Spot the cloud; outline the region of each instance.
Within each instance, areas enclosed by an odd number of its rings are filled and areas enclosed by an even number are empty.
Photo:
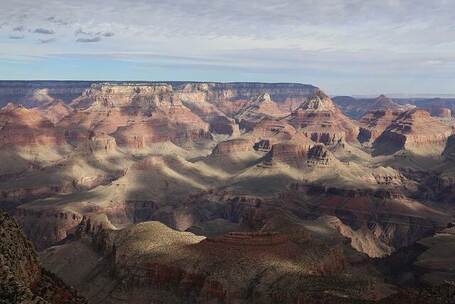
[[[50,29],[42,28],[37,28],[32,32],[35,33],[40,34],[51,35],[55,34],[55,31]]]
[[[7,38],[14,40],[20,40],[25,38],[25,36],[23,35],[11,35]]]
[[[104,37],[109,38],[115,36],[115,33],[113,32],[104,32],[100,31],[96,32],[86,31],[80,28],[75,31],[75,36],[81,36],[100,37]]]
[[[16,26],[18,27],[14,27],[13,30],[13,31],[18,32],[22,32],[26,29],[25,28],[24,26]]]
[[[76,30],[74,34],[75,34],[75,36],[83,35],[88,36],[92,36],[92,33],[87,31],[84,31],[84,30],[80,28]]]
[[[37,41],[41,44],[46,44],[51,43],[56,41],[56,38],[51,38],[47,39],[40,39]]]
[[[112,37],[116,34],[112,32],[105,32],[101,34],[103,35],[101,36],[106,37]]]
[[[78,38],[76,41],[76,42],[81,43],[93,43],[100,42],[102,40],[101,37],[95,36],[97,37],[89,38]]]
[[[45,19],[50,22],[58,25],[62,25],[65,26],[70,24],[70,22],[66,20],[60,19],[54,16],[52,16]]]
[[[331,84],[339,81],[338,87],[346,86],[346,90],[363,90],[372,86],[398,86],[404,83],[401,79],[427,75],[429,84],[436,78],[455,74],[455,62],[449,58],[455,54],[455,1],[445,0],[326,0],[322,1],[306,0],[184,0],[135,0],[132,6],[133,0],[62,1],[56,0],[4,0],[0,13],[0,20],[9,23],[1,30],[6,36],[23,32],[4,32],[23,25],[28,29],[55,29],[55,36],[40,36],[44,38],[57,37],[56,41],[48,49],[36,44],[36,40],[10,41],[7,50],[0,50],[0,60],[13,53],[25,56],[79,53],[98,52],[100,57],[83,60],[103,60],[103,56],[110,56],[106,50],[122,55],[111,57],[115,61],[133,61],[137,63],[165,63],[172,72],[181,64],[190,64],[191,68],[211,65],[215,71],[219,66],[242,72],[248,70],[255,75],[260,71],[269,71],[268,79],[279,81],[283,79],[312,82],[329,79]],[[167,54],[168,58],[134,55],[140,52],[151,54]],[[448,81],[434,86],[446,91],[455,90],[453,86],[445,86]],[[359,77],[368,78],[364,75],[370,75],[371,85],[360,84]],[[419,84],[414,87],[408,84],[408,90],[419,90]],[[385,82],[373,79],[384,75]],[[82,43],[94,43],[89,49]],[[200,58],[196,59],[177,59],[185,57]],[[24,43],[30,43],[30,47],[24,47]]]

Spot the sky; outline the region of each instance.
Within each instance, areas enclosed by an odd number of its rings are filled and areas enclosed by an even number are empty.
[[[455,1],[450,0],[204,0],[17,0],[0,0],[0,80],[157,80],[290,82],[313,84],[334,95],[357,95],[400,94],[412,96],[421,94],[455,95]]]

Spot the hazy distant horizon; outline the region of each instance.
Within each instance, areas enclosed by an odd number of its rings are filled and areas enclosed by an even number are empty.
[[[74,2],[50,0],[37,1],[27,0],[4,0],[0,16],[0,79],[176,79],[211,80],[215,81],[298,82],[315,84],[332,94],[376,95],[385,92],[397,92],[414,95],[435,92],[441,95],[454,94],[455,56],[455,32],[453,25],[455,14],[455,2],[414,0],[360,1],[329,0],[325,1],[295,0],[228,1],[190,0],[183,2],[150,0],[126,1],[80,1]]]
[[[148,80],[140,79],[138,80],[124,79],[52,79],[0,79],[0,82],[12,82],[16,81],[21,82],[95,82],[99,83],[106,82],[119,82],[148,83],[164,82],[162,83],[171,82],[190,82],[213,83],[233,83],[237,82],[254,83],[262,83],[275,84],[284,83],[308,85],[312,85],[321,89],[331,97],[342,96],[346,96],[358,98],[375,98],[380,95],[384,95],[391,98],[455,98],[455,93],[450,94],[430,93],[421,93],[417,94],[405,93],[388,93],[379,91],[375,93],[367,93],[367,94],[343,92],[339,93],[324,89],[313,83],[291,82],[285,82],[281,81],[275,82],[251,81],[225,81],[203,80],[171,80],[167,79],[155,80]]]

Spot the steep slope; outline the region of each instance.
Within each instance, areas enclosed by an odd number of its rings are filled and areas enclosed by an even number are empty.
[[[398,111],[385,109],[383,110],[376,110],[368,112],[360,118],[359,123],[361,127],[359,132],[358,139],[361,143],[371,143],[375,141],[392,123],[400,114],[402,112]]]
[[[38,258],[30,242],[24,237],[15,221],[6,214],[0,211],[0,233],[1,237],[0,248],[0,303],[38,303],[67,304],[87,303],[84,299],[78,296],[75,291],[67,286],[53,274],[43,269],[38,262]]]
[[[345,140],[349,142],[356,141],[358,133],[358,128],[355,123],[345,116],[336,106],[328,96],[319,90],[316,94],[310,97],[297,108],[287,119],[296,129],[309,136],[313,141],[323,143],[327,145],[335,143],[340,140]]]
[[[343,242],[334,230],[320,222],[290,223],[288,218],[281,217],[268,225],[271,230],[276,225],[294,229],[293,235],[270,231],[251,233],[239,232],[208,238],[185,232],[177,232],[157,222],[148,222],[129,226],[120,231],[98,230],[92,226],[81,226],[82,237],[78,240],[54,247],[43,253],[42,258],[51,262],[46,266],[74,283],[83,290],[85,295],[95,303],[108,303],[114,299],[122,303],[140,303],[156,299],[160,294],[162,303],[252,303],[290,303],[301,301],[312,303],[318,299],[325,299],[324,303],[339,303],[345,299],[347,303],[381,297],[367,280],[373,280],[380,289],[384,287],[379,279],[367,275],[368,271],[350,266],[350,261],[357,255],[343,251]],[[72,271],[71,265],[79,262],[79,257],[73,253],[78,252],[89,258],[85,267]],[[94,282],[90,285],[83,282],[83,277],[92,277]],[[330,245],[322,243],[322,239],[331,240]],[[100,288],[102,281],[104,288]]]
[[[262,120],[266,118],[270,118],[283,116],[284,114],[278,107],[276,103],[272,100],[269,94],[265,93],[260,95],[256,98],[245,104],[238,112],[235,116],[235,118],[239,123],[240,127],[243,129],[251,130],[254,126]]]
[[[27,146],[53,146],[63,144],[65,139],[62,132],[55,128],[54,124],[43,115],[37,109],[27,109],[21,106],[17,106],[11,103],[0,110],[0,146],[7,148],[13,148],[18,146],[22,147]]]

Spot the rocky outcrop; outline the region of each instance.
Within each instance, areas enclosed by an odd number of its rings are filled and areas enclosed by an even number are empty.
[[[84,299],[78,296],[74,290],[68,287],[59,279],[54,275],[43,269],[40,265],[36,254],[31,244],[23,235],[14,220],[4,213],[0,213],[0,233],[1,237],[0,248],[0,302],[5,303],[35,303],[44,304],[46,303],[59,304],[69,303],[67,304],[87,303]]]
[[[75,228],[82,220],[82,216],[76,213],[69,211],[54,209],[56,210],[35,210],[21,207],[16,210],[14,217],[21,226],[25,234],[33,243],[38,250],[44,249],[66,238],[68,234],[68,232]]]
[[[440,155],[446,145],[447,139],[452,133],[452,129],[448,126],[431,117],[429,113],[423,110],[417,109],[413,109],[400,114],[386,130],[377,138],[373,144],[374,152],[376,155],[383,154],[392,154],[401,150],[406,150],[421,155]]]
[[[173,303],[193,301],[199,303],[210,303],[253,302],[259,299],[261,303],[274,303],[278,296],[276,292],[286,290],[301,290],[301,298],[311,298],[313,293],[319,293],[316,281],[324,282],[346,270],[346,259],[341,247],[322,248],[317,243],[298,246],[283,235],[271,232],[251,233],[233,233],[213,239],[205,239],[186,232],[176,232],[157,222],[149,222],[131,226],[116,232],[98,228],[92,225],[81,226],[75,240],[53,250],[46,251],[42,256],[55,262],[46,265],[52,269],[59,263],[58,273],[65,277],[70,275],[61,270],[68,269],[68,259],[75,262],[72,248],[80,250],[88,241],[99,254],[93,257],[98,260],[90,274],[94,280],[104,275],[99,281],[111,282],[100,290],[104,297],[98,302],[103,303],[117,297],[120,290],[126,303],[135,297],[130,291],[134,286],[134,293],[143,295],[147,299],[145,291],[159,290],[172,293],[176,298]],[[278,282],[284,280],[289,281],[288,289],[283,289]],[[295,282],[307,281],[307,289],[301,289]],[[76,286],[85,286],[82,291],[89,291],[85,284],[76,282]],[[79,268],[71,276],[78,276]],[[297,268],[300,278],[292,270]],[[110,286],[116,287],[109,291]],[[87,261],[88,265],[94,261]]]
[[[303,143],[297,144],[292,142],[276,144],[274,145],[269,153],[266,157],[266,163],[282,162],[295,167],[328,167],[335,158],[333,156],[330,151],[329,152],[323,144],[315,144],[308,140],[305,144]]]
[[[334,144],[340,140],[345,140],[349,142],[356,141],[359,130],[355,123],[345,116],[336,106],[330,98],[321,91],[318,91],[316,94],[310,97],[297,108],[287,119],[294,127],[304,133],[314,141],[328,145]]]
[[[237,139],[227,140],[216,145],[211,154],[212,158],[213,157],[232,156],[239,153],[250,152],[254,151],[253,148],[253,144],[250,140],[241,138]]]
[[[374,142],[392,123],[400,114],[400,111],[390,110],[376,110],[368,112],[362,116],[359,122],[361,127],[359,132],[358,139],[361,143]]]
[[[249,130],[253,129],[255,125],[265,118],[277,117],[284,116],[283,112],[279,109],[277,105],[271,98],[269,94],[263,93],[254,99],[244,105],[238,112],[235,116],[235,118],[239,123],[240,127],[243,129]]]
[[[0,110],[0,146],[7,148],[42,146],[53,146],[65,144],[65,139],[63,133],[55,127],[53,123],[42,115],[38,110],[32,109],[27,109],[21,106],[17,106],[11,103]]]
[[[43,113],[43,115],[53,123],[56,124],[66,117],[73,113],[73,109],[61,101],[57,102],[43,105],[36,108],[37,109],[41,112]]]

